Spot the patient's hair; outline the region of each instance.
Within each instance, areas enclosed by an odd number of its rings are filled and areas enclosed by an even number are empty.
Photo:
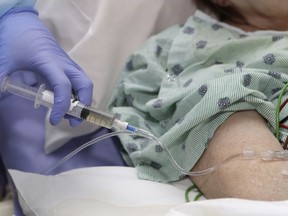
[[[214,14],[220,21],[229,20],[234,20],[240,23],[243,23],[243,20],[245,23],[245,20],[243,16],[234,8],[230,6],[224,7],[222,7],[217,4],[212,0],[193,0],[197,8],[209,14]]]

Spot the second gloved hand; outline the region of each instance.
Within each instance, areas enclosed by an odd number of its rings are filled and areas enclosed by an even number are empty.
[[[41,75],[47,81],[55,96],[54,103],[50,117],[50,123],[54,125],[58,124],[64,116],[70,105],[71,93],[72,89],[77,95],[79,99],[82,103],[90,105],[92,101],[92,93],[93,87],[92,83],[82,70],[62,49],[55,39],[40,20],[36,11],[32,8],[14,8],[9,11],[0,18],[0,84],[3,78],[16,71],[23,70],[33,71]],[[72,117],[69,122],[73,126],[77,125],[80,121]]]

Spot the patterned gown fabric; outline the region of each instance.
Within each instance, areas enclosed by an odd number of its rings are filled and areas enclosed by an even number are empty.
[[[190,17],[184,25],[175,26],[151,38],[140,51],[133,53],[127,64],[110,105],[112,111],[121,115],[121,119],[153,133],[166,145],[176,161],[186,171],[191,170],[209,144],[216,129],[234,112],[242,110],[256,110],[265,118],[273,133],[275,132],[275,107],[278,99],[272,96],[283,88],[288,79],[288,36],[287,32],[263,31],[248,33],[220,22],[199,11],[194,16]],[[172,165],[161,145],[152,140],[141,137],[122,135],[120,139],[124,146],[123,155],[128,163],[136,167],[140,178],[163,182],[176,181],[184,175]],[[281,139],[286,140],[286,131],[281,131]]]

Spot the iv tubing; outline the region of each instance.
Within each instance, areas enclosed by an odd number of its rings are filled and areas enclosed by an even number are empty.
[[[107,138],[118,135],[120,133],[133,133],[131,132],[126,130],[124,130],[113,132],[106,134],[105,134],[99,137],[97,137],[85,143],[79,147],[77,148],[73,151],[57,162],[50,168],[42,173],[43,174],[47,174],[62,164],[69,159],[75,155],[79,152],[90,146]]]
[[[201,171],[186,172],[176,161],[169,150],[168,149],[157,137],[146,131],[141,129],[136,129],[136,131],[134,132],[123,130],[109,133],[95,138],[90,141],[87,142],[70,153],[60,160],[50,168],[42,173],[40,174],[47,174],[56,168],[75,155],[86,148],[104,139],[117,135],[121,133],[123,134],[136,135],[152,139],[161,145],[167,155],[169,159],[172,163],[174,167],[182,173],[186,175],[195,176],[199,176],[207,174],[212,172],[219,168],[221,166],[229,162],[234,159],[238,158],[242,155],[241,153],[233,155],[223,161],[215,166],[209,168]]]
[[[259,154],[254,151],[244,151],[240,153],[232,155],[221,162],[212,167],[199,171],[185,171],[177,162],[174,158],[171,153],[168,149],[157,137],[146,131],[138,128],[134,132],[123,130],[113,132],[97,137],[92,140],[87,142],[70,153],[66,156],[60,160],[50,168],[41,174],[47,174],[56,168],[75,155],[79,152],[92,145],[109,137],[115,136],[121,133],[123,134],[136,135],[152,139],[161,145],[161,146],[167,155],[169,159],[175,168],[182,173],[186,175],[193,176],[200,176],[208,174],[216,170],[222,166],[226,164],[235,159],[242,159],[246,160],[261,159],[264,161],[288,160],[288,151],[265,151]]]

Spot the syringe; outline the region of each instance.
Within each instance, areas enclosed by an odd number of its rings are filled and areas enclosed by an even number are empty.
[[[109,129],[113,127],[117,128],[121,130],[126,130],[134,132],[139,129],[133,126],[128,124],[127,122],[121,121],[115,117],[115,115],[101,111],[97,109],[90,106],[86,105],[75,99],[71,99],[70,107],[67,114],[73,116]],[[8,91],[15,95],[17,95],[30,100],[34,101],[34,107],[37,108],[42,105],[48,108],[52,107],[54,103],[54,93],[48,90],[45,90],[45,84],[40,85],[39,89],[15,81],[10,79],[9,77],[5,77],[1,86],[1,91],[3,92]]]

